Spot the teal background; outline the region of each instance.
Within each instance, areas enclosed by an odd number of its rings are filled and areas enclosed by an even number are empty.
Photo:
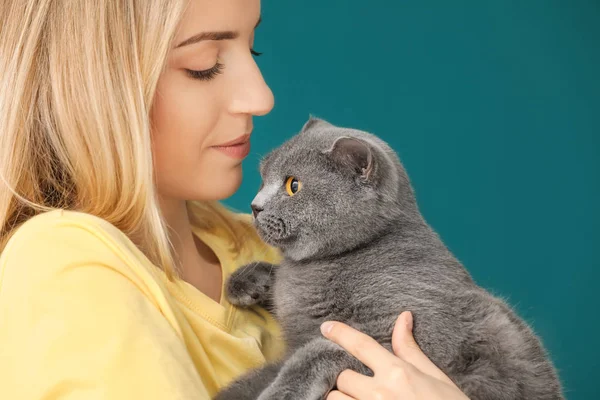
[[[358,0],[263,0],[263,22],[258,30],[255,48],[265,54],[257,60],[275,95],[277,104],[270,116],[255,119],[254,150],[245,163],[245,179],[241,190],[225,203],[245,212],[261,181],[257,169],[259,157],[296,133],[311,113],[337,124],[369,130],[385,139],[398,151],[412,179],[423,215],[481,285],[508,300],[541,336],[564,381],[567,398],[574,400],[599,399],[600,279],[600,0],[447,1]]]

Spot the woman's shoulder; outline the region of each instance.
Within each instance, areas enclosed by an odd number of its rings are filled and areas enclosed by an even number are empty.
[[[131,278],[135,276],[148,276],[152,271],[144,264],[149,263],[143,254],[123,232],[107,221],[94,215],[79,212],[63,210],[54,210],[34,216],[17,228],[7,243],[0,256],[0,270],[6,275],[17,274],[40,280],[60,273],[65,270],[84,266],[104,266]]]
[[[61,246],[72,245],[74,251],[78,247],[84,246],[90,242],[98,242],[110,247],[131,247],[132,243],[126,235],[116,227],[102,218],[86,213],[59,209],[39,214],[31,218],[18,227],[9,240],[2,254],[12,252],[14,248],[24,245],[33,250],[39,247],[47,247],[60,242]]]
[[[31,395],[17,398],[47,398],[60,386],[66,394],[81,391],[76,382],[89,382],[91,397],[99,397],[112,392],[111,398],[184,398],[192,398],[192,393],[199,393],[200,398],[208,398],[184,341],[184,332],[178,320],[171,298],[141,258],[137,258],[124,234],[107,221],[91,215],[59,210],[35,216],[19,227],[0,256],[0,314],[3,322],[0,326],[0,343],[7,344],[0,352],[5,356],[0,364],[0,376],[18,376],[30,381],[43,372],[43,384],[36,381]],[[0,393],[25,393],[15,385],[0,389]],[[123,385],[123,375],[134,364],[138,373],[128,375],[127,384]]]
[[[101,218],[91,214],[80,212],[61,209],[54,210],[42,213],[30,218],[19,227],[11,237],[10,241],[18,240],[16,238],[23,236],[31,235],[48,229],[53,230],[59,230],[65,228],[79,228],[84,230],[101,231],[114,235],[115,231],[120,232],[116,227],[105,220]]]

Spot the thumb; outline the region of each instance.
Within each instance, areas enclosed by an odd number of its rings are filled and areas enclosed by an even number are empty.
[[[396,321],[392,337],[392,347],[395,354],[409,362],[412,362],[410,358],[414,358],[414,352],[422,353],[412,334],[413,324],[413,317],[411,311],[403,311]]]
[[[413,334],[413,317],[411,311],[406,311],[401,313],[396,322],[392,337],[392,347],[395,354],[399,357],[413,365],[420,371],[437,379],[455,386],[451,379],[441,370],[424,354],[415,340]]]

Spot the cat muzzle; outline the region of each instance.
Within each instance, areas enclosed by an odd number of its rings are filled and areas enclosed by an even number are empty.
[[[277,218],[268,216],[261,216],[257,221],[257,226],[261,235],[268,244],[271,241],[279,241],[287,239],[292,236],[292,232],[287,225],[281,218]]]

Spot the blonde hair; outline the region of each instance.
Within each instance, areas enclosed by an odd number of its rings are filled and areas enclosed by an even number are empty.
[[[68,209],[92,214],[108,221],[125,233],[148,257],[171,277],[176,273],[176,266],[165,223],[159,209],[154,183],[149,114],[159,77],[166,63],[167,53],[188,0],[14,0],[0,2],[0,252],[18,226],[34,215],[55,209]],[[228,211],[218,204],[198,205],[195,209],[208,224],[226,220]]]

